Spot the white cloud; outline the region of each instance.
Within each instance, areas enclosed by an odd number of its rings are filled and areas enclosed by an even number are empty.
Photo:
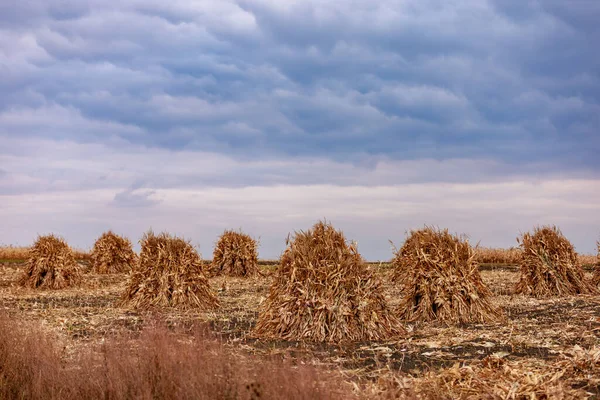
[[[150,148],[115,139],[104,144],[94,143],[79,143],[72,140],[58,140],[4,136],[0,134],[0,138],[5,146],[0,152],[0,167],[7,172],[0,179],[0,191],[6,193],[28,193],[50,191],[71,191],[108,188],[121,192],[136,182],[144,182],[148,189],[224,187],[322,184],[332,184],[340,186],[358,185],[371,187],[424,182],[492,182],[529,180],[532,173],[543,170],[548,165],[534,164],[524,169],[484,158],[435,160],[430,158],[410,160],[396,160],[385,157],[364,155],[359,162],[334,161],[325,157],[297,157],[286,159],[270,156],[241,158],[234,155],[205,151],[178,151],[156,147]],[[570,170],[568,174],[558,173],[549,169],[543,174],[537,173],[541,179],[584,178],[594,176],[584,170],[577,174]],[[83,126],[82,132],[89,130]],[[246,134],[241,130],[240,137]]]
[[[368,258],[385,258],[389,255],[387,240],[402,241],[406,230],[432,224],[470,235],[474,241],[482,240],[484,245],[511,246],[518,233],[539,224],[558,223],[581,251],[591,251],[600,225],[600,181],[592,179],[564,179],[550,174],[534,180],[526,174],[515,174],[508,178],[500,165],[486,160],[410,161],[376,160],[362,164],[339,163],[324,159],[291,159],[237,160],[220,154],[145,148],[122,143],[118,146],[3,138],[7,146],[0,155],[0,168],[6,172],[0,176],[0,217],[4,228],[0,233],[0,242],[25,244],[33,240],[36,234],[52,231],[62,234],[78,247],[89,247],[102,231],[112,227],[136,239],[150,227],[184,235],[201,244],[205,252],[223,229],[241,227],[262,238],[262,257],[276,257],[281,250],[285,236],[294,229],[305,229],[324,216],[348,232],[349,238],[364,244],[361,249]],[[473,175],[469,182],[447,182],[455,176],[469,172]],[[491,173],[495,168],[501,171],[494,179]],[[6,152],[17,143],[18,151]]]
[[[537,183],[519,182],[484,184],[411,184],[387,186],[284,185],[235,188],[157,189],[151,195],[156,201],[148,201],[145,195],[131,197],[134,208],[114,205],[114,191],[109,189],[1,196],[0,217],[5,228],[0,235],[0,242],[25,244],[34,240],[36,233],[54,231],[63,235],[76,247],[90,247],[95,237],[110,227],[137,239],[146,229],[165,230],[190,238],[208,254],[219,233],[226,228],[241,228],[262,239],[261,257],[275,258],[283,248],[286,235],[295,230],[306,229],[323,216],[348,233],[348,238],[358,241],[360,250],[369,259],[385,259],[391,256],[387,238],[400,245],[407,230],[429,224],[448,228],[455,232],[469,234],[471,241],[493,246],[513,246],[518,234],[540,224],[558,224],[581,252],[592,252],[600,224],[600,205],[592,199],[600,197],[600,182],[582,180],[562,181],[550,180]]]

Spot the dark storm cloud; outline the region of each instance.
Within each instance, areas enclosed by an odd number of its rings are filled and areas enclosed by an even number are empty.
[[[598,171],[600,111],[600,55],[594,50],[599,34],[600,7],[593,2],[565,2],[470,1],[354,2],[350,5],[315,1],[291,2],[242,0],[190,2],[184,1],[51,1],[7,2],[0,9],[0,134],[104,144],[119,139],[132,144],[176,150],[207,151],[251,159],[311,156],[346,162],[360,162],[365,154],[394,160],[435,159],[487,159],[506,165],[506,175],[514,169],[534,171],[537,164],[556,171]],[[136,193],[122,192],[120,199],[138,199]],[[247,178],[263,183],[265,175]]]

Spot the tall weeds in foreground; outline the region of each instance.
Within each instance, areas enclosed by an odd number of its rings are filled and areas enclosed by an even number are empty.
[[[59,343],[38,327],[31,325],[21,325],[5,316],[0,316],[0,398],[5,399],[83,400],[88,399],[233,399],[334,399],[351,397],[343,385],[319,374],[319,370],[306,366],[293,366],[286,362],[249,356],[235,355],[200,330],[193,335],[179,336],[158,324],[146,328],[138,339],[126,338],[107,339],[102,345],[93,345],[65,358]]]
[[[533,233],[526,233],[519,239],[522,250],[522,256],[520,261],[521,271],[520,279],[516,287],[516,293],[521,293],[538,297],[559,296],[596,293],[594,287],[585,277],[573,246],[557,227],[553,226],[536,227]]]

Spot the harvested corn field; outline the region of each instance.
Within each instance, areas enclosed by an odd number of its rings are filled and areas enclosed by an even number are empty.
[[[516,400],[600,399],[600,274],[596,243],[600,238],[600,23],[600,0],[369,1],[269,0],[108,1],[90,0],[0,0],[0,400],[48,399],[163,400],[403,399]],[[39,233],[58,232],[70,246],[32,246]]]
[[[517,398],[528,396],[576,399],[600,395],[598,344],[600,340],[600,295],[565,296],[558,298],[537,298],[512,294],[519,279],[518,265],[493,265],[480,268],[481,279],[490,291],[490,299],[507,317],[504,322],[483,324],[477,322],[449,325],[438,321],[402,323],[407,332],[404,336],[366,341],[348,341],[341,344],[258,338],[253,333],[259,314],[276,276],[275,265],[259,265],[262,274],[252,278],[214,277],[208,279],[209,286],[215,288],[220,307],[207,312],[198,308],[181,309],[172,307],[153,309],[122,307],[120,303],[122,294],[128,289],[127,273],[107,275],[91,272],[83,275],[81,286],[50,291],[39,291],[16,284],[26,264],[10,262],[0,267],[0,304],[7,318],[30,321],[57,343],[56,353],[62,363],[73,361],[74,355],[100,351],[129,352],[134,350],[106,347],[106,343],[119,342],[136,350],[158,322],[183,344],[199,341],[198,330],[208,332],[221,342],[225,351],[237,360],[246,359],[255,365],[264,360],[279,360],[315,367],[307,376],[313,378],[287,377],[288,386],[310,388],[302,379],[333,379],[335,391],[329,398],[359,399],[370,398],[467,398],[483,392],[496,394],[491,398],[505,398],[510,392]],[[392,311],[397,310],[404,290],[390,280],[395,270],[389,263],[370,266],[374,279],[380,280],[382,293]],[[253,384],[268,385],[267,377],[241,375],[243,386]],[[585,269],[586,278],[591,278],[593,270]],[[245,388],[237,398],[247,398]]]

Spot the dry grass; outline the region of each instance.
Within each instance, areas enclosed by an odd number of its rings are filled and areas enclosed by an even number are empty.
[[[117,235],[111,231],[102,234],[96,241],[91,253],[91,258],[92,268],[94,272],[102,274],[110,274],[130,271],[135,265],[137,256],[133,250],[132,245],[130,240],[124,237]]]
[[[79,261],[91,262],[91,252],[89,251],[77,249],[72,249],[74,254],[75,259]]]
[[[592,254],[579,254],[578,252],[577,257],[579,264],[583,267],[594,267],[597,263],[597,256]]]
[[[383,294],[380,282],[367,267],[354,244],[348,245],[341,231],[337,231],[329,224],[319,222],[310,230],[296,233],[294,239],[288,242],[269,294],[261,308],[254,332],[259,337],[326,342],[336,342],[367,340],[379,340],[395,336],[403,332],[403,329],[389,308]]]
[[[430,321],[437,320],[445,323],[494,322],[501,320],[502,312],[490,302],[491,293],[482,281],[473,250],[467,240],[451,234],[446,230],[439,230],[428,227],[420,230],[412,231],[400,250],[396,251],[392,264],[394,268],[393,280],[401,285],[404,289],[398,312],[402,319],[410,321]]]
[[[522,256],[522,250],[518,247],[512,247],[507,249],[501,248],[477,247],[475,249],[475,260],[481,264],[504,264],[508,265],[519,264]],[[580,265],[585,266],[592,266],[596,264],[597,260],[596,255],[590,254],[579,254],[578,252],[577,257]]]
[[[39,236],[35,243],[29,250],[29,256],[25,271],[20,280],[20,284],[24,287],[50,289],[60,289],[74,285],[78,285],[81,281],[81,274],[80,269],[75,259],[73,252],[67,243],[63,239],[53,235]]]
[[[253,238],[246,234],[229,230],[223,233],[216,244],[214,249],[211,270],[213,274],[217,275],[238,276],[243,277],[256,275],[259,271],[258,264],[257,242]]]
[[[351,394],[347,385],[334,381],[311,366],[294,366],[289,362],[246,356],[232,352],[201,329],[195,329],[191,335],[169,330],[159,322],[147,325],[138,338],[122,337],[109,338],[103,343],[72,354],[66,353],[58,340],[34,325],[24,325],[5,317],[0,317],[0,399],[78,399],[230,399],[327,399],[348,398]]]
[[[19,261],[27,260],[29,257],[29,252],[31,248],[29,247],[15,246],[10,245],[6,246],[0,246],[0,260]],[[91,256],[89,252],[81,250],[76,249],[72,249],[75,259],[83,261],[89,261]]]
[[[522,249],[522,255],[520,263],[521,277],[516,287],[516,293],[530,295],[538,297],[558,296],[595,293],[594,289],[590,282],[586,279],[573,246],[562,234],[556,226],[535,227],[533,234],[529,233],[523,234],[519,241]]]
[[[474,249],[475,257],[475,261],[481,264],[483,263],[488,264],[518,264],[520,260],[521,254],[521,249],[519,248],[512,247],[508,249],[497,248],[481,247],[477,247]]]
[[[139,261],[135,266],[130,276],[128,287],[123,297],[123,303],[136,308],[164,307],[212,309],[218,305],[218,300],[210,287],[207,279],[203,272],[203,264],[199,255],[189,242],[177,237],[172,237],[166,233],[158,235],[148,231],[141,240],[141,250]]]
[[[0,260],[26,260],[29,255],[29,247],[24,247],[8,245],[9,246],[0,246]]]

